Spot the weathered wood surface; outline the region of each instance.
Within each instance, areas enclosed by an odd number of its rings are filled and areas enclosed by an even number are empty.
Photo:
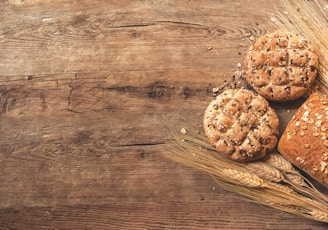
[[[165,0],[161,1],[47,0],[1,0],[0,5],[0,169],[0,229],[51,229],[295,229],[325,229],[327,225],[311,221],[242,200],[240,196],[222,190],[208,176],[169,161],[165,156],[171,136],[169,128],[178,129],[182,127],[200,129],[202,114],[212,96],[212,89],[231,77],[238,63],[242,63],[243,54],[249,43],[247,36],[263,34],[272,28],[266,10],[278,1],[259,0],[183,1]],[[285,108],[280,108],[281,116],[286,116]]]

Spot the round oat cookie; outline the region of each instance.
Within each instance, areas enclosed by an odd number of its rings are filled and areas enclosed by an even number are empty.
[[[216,151],[230,159],[242,162],[247,162],[259,159],[263,157],[276,146],[279,132],[279,120],[274,110],[269,105],[268,101],[260,95],[246,89],[229,89],[218,95],[210,104],[205,111],[203,124],[205,133],[211,144],[215,147]]]
[[[254,40],[253,43],[247,51],[244,60],[244,74],[243,78],[260,94],[269,100],[278,101],[287,101],[294,100],[304,95],[316,78],[318,66],[318,56],[315,52],[310,42],[298,35],[294,33],[283,30],[278,30],[265,35]]]

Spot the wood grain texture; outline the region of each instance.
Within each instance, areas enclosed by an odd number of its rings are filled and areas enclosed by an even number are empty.
[[[165,153],[169,151],[170,129],[190,128],[201,129],[203,112],[212,97],[212,88],[230,79],[238,63],[242,63],[244,50],[249,46],[248,35],[258,36],[271,29],[270,23],[266,9],[277,1],[260,0],[216,1],[181,1],[165,0],[161,1],[49,0],[0,0],[0,126],[0,229],[86,229],[293,229],[325,229],[327,225],[307,220],[242,200],[240,196],[222,190],[208,176],[176,164],[165,157]],[[284,124],[288,116],[285,106],[275,105]]]

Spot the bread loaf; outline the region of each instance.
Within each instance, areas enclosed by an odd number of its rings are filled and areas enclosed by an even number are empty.
[[[317,93],[313,93],[296,112],[286,128],[279,141],[278,150],[286,159],[307,173],[319,182],[326,186],[328,189],[328,99],[327,97]]]
[[[216,151],[233,160],[244,162],[255,160],[263,157],[271,150],[276,147],[279,132],[278,128],[279,124],[278,118],[275,112],[269,105],[268,101],[260,95],[256,94],[252,91],[244,89],[228,89],[219,95],[210,103],[205,112],[204,119],[204,131],[210,142],[216,149]]]
[[[318,57],[309,41],[302,37],[294,33],[283,30],[278,30],[255,39],[253,43],[247,51],[245,55],[244,64],[244,78],[257,92],[269,100],[280,101],[287,101],[297,99],[306,93],[312,84],[316,77],[318,65]]]

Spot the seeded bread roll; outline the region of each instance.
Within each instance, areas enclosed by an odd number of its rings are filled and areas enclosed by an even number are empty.
[[[324,185],[328,188],[328,112],[328,97],[315,93],[313,93],[296,112],[286,128],[278,143],[278,150],[285,158],[298,167],[303,170],[315,179]]]
[[[294,33],[283,30],[278,30],[256,39],[246,53],[244,60],[244,79],[260,94],[269,100],[278,101],[287,101],[294,100],[304,95],[310,87],[316,78],[318,65],[318,57],[309,41]]]
[[[204,128],[205,134],[208,138],[210,143],[216,148],[216,151],[230,159],[242,162],[247,162],[259,159],[263,157],[276,146],[277,142],[279,120],[274,110],[269,105],[268,101],[260,95],[256,94],[252,91],[244,89],[228,89],[219,95],[210,103],[205,112],[204,119]]]

